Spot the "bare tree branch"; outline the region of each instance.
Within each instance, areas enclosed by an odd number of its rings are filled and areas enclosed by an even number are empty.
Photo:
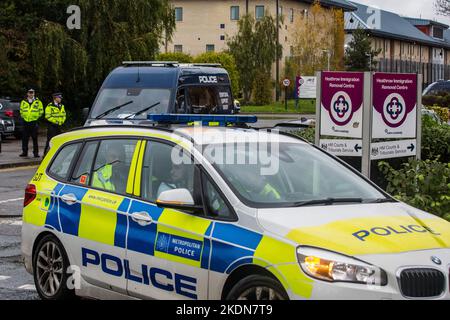
[[[450,16],[450,0],[435,0],[435,4],[434,5],[437,13],[441,15]]]

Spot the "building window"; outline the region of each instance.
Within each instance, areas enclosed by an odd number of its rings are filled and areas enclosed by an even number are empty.
[[[220,24],[220,29],[225,29],[225,24]]]
[[[183,46],[181,45],[174,45],[174,52],[177,53],[182,53],[183,51]]]
[[[225,35],[221,35],[220,38],[221,41],[224,41],[225,39]]]
[[[206,52],[214,52],[215,50],[215,45],[213,44],[207,44],[206,47]]]
[[[290,23],[293,23],[294,21],[294,9],[292,8],[290,8],[289,17]]]
[[[283,14],[283,7],[281,6],[279,6],[279,11],[278,9],[279,13],[278,11],[279,16],[282,16]]]
[[[256,6],[255,11],[255,17],[257,20],[261,20],[264,17],[265,13],[265,7],[260,5],[261,6]]]
[[[240,7],[238,6],[231,6],[230,13],[230,19],[233,20],[239,20],[240,18],[240,11],[239,13]]]
[[[442,28],[434,27],[433,28],[433,36],[434,38],[443,39],[444,35],[444,30]]]
[[[183,8],[181,7],[176,7],[175,10],[175,20],[178,22],[183,21]]]

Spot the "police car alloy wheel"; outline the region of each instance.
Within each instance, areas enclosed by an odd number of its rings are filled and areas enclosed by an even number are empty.
[[[73,298],[75,296],[74,291],[67,289],[67,282],[68,276],[66,271],[69,266],[67,255],[59,241],[54,237],[50,235],[47,235],[39,241],[35,252],[33,261],[34,269],[34,279],[37,290],[40,297],[45,300],[61,300]]]
[[[256,275],[252,275],[245,278],[237,283],[230,292],[227,297],[227,300],[244,300],[257,301],[261,300],[265,301],[282,300],[289,300],[288,296],[283,288],[279,282],[269,277]]]

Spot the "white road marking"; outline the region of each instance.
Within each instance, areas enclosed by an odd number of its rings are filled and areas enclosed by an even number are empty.
[[[7,280],[11,278],[10,276],[1,276],[0,274],[0,281],[2,281]]]
[[[3,204],[13,202],[23,201],[25,199],[23,198],[18,198],[16,199],[11,199],[0,201],[0,204]]]
[[[17,288],[17,289],[22,290],[36,291],[36,287],[34,285],[28,284],[24,284],[26,285],[23,285]]]

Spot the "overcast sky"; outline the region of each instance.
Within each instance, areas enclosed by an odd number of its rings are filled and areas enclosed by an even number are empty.
[[[377,6],[384,10],[394,12],[401,15],[415,17],[420,17],[427,19],[436,20],[450,25],[450,17],[435,14],[434,0],[369,0],[353,0],[356,2],[364,4],[373,6]]]

